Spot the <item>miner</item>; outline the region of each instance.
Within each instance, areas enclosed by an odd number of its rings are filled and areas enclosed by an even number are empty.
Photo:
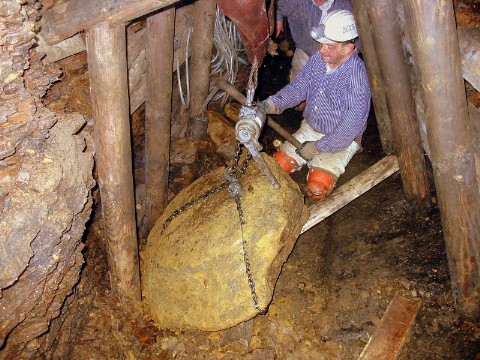
[[[322,200],[332,191],[340,175],[344,173],[346,165],[360,148],[359,140],[366,127],[370,106],[371,93],[365,66],[355,48],[355,40],[358,35],[353,15],[349,10],[337,10],[329,13],[321,21],[319,25],[311,29],[311,35],[319,44],[319,49],[309,60],[303,69],[293,81],[275,94],[260,103],[268,114],[279,114],[288,108],[292,108],[306,100],[306,107],[303,114],[304,118],[298,131],[292,135],[303,144],[298,150],[290,142],[284,142],[273,156],[286,172],[293,173],[306,164],[309,168],[307,179],[307,196],[314,200]]]

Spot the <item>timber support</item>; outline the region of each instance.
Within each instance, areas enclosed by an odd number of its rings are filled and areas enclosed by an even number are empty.
[[[140,283],[133,183],[128,90],[126,51],[126,38],[124,25],[112,27],[109,23],[100,23],[87,31],[87,50],[92,112],[94,120],[94,136],[96,148],[96,162],[105,228],[110,275],[110,280],[113,291],[125,300],[140,301]]]
[[[173,78],[171,69],[173,61],[174,43],[175,8],[173,7],[151,16],[147,20],[146,65],[146,104],[145,127],[145,179],[146,191],[145,204],[146,208],[144,228],[144,236],[149,233],[158,218],[162,213],[166,202],[168,189],[170,135],[170,128]]]
[[[401,42],[401,33],[396,8],[396,0],[379,1],[369,0],[367,6],[368,13],[372,24],[373,41],[375,45],[376,53],[385,85],[387,104],[392,124],[403,187],[407,198],[419,210],[425,208],[429,205],[429,189],[424,154],[409,77],[408,69]]]
[[[361,50],[365,64],[369,77],[375,116],[383,151],[388,155],[394,154],[395,144],[393,138],[391,120],[388,110],[385,92],[385,86],[376,55],[375,47],[372,36],[371,28],[366,9],[366,2],[363,0],[353,0],[352,3],[361,45]]]
[[[211,62],[213,46],[213,38],[216,9],[216,4],[215,0],[197,0],[194,6],[194,21],[193,32],[191,42],[191,59],[190,78],[191,98],[189,112],[190,119],[188,125],[188,132],[195,137],[201,137],[206,135],[207,128],[194,123],[197,121],[201,124],[205,123],[205,119],[201,118],[202,105],[207,97],[209,91]],[[195,129],[200,127],[200,131]]]
[[[421,92],[424,98],[426,118],[428,129],[427,133],[436,188],[438,196],[453,292],[459,312],[466,317],[479,318],[480,312],[480,200],[475,169],[475,161],[472,143],[472,135],[469,129],[465,89],[462,74],[460,51],[452,2],[447,0],[403,0],[407,22],[412,42],[412,49],[415,60],[417,74],[422,80]]]

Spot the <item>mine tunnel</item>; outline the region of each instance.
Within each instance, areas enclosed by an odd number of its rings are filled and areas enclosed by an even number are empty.
[[[0,359],[404,359],[480,359],[480,94],[480,9],[476,0],[350,0],[358,37],[350,48],[365,66],[372,98],[358,149],[326,198],[318,201],[308,197],[307,167],[288,175],[273,157],[301,126],[304,113],[297,105],[280,113],[267,113],[259,106],[287,85],[296,46],[287,16],[283,33],[275,33],[275,20],[281,0],[64,0],[4,0],[0,6],[2,39],[0,149]],[[252,126],[253,140],[246,140],[237,124]]]

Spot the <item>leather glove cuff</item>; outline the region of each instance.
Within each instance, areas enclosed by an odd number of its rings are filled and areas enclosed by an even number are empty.
[[[265,100],[260,102],[259,105],[259,106],[265,110],[266,114],[275,114],[276,110],[275,104],[274,104],[272,100],[268,99]]]

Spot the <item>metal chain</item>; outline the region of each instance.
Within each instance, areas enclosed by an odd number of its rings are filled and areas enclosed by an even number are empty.
[[[201,200],[205,199],[211,195],[217,193],[221,190],[226,188],[228,183],[224,182],[218,186],[211,189],[196,198],[193,199],[184,204],[183,206],[176,210],[167,218],[163,224],[162,231],[161,233],[162,235],[172,220],[177,216],[186,211],[186,210],[200,202]]]
[[[218,192],[223,189],[228,188],[229,184],[227,180],[225,182],[207,191],[201,195],[191,200],[186,203],[181,207],[173,212],[164,222],[162,228],[162,234],[166,229],[173,219],[201,201]],[[249,153],[244,160],[240,169],[238,169],[239,157],[240,159],[241,151],[240,143],[237,142],[235,155],[233,163],[227,168],[226,173],[230,174],[232,178],[237,180],[245,173],[249,163],[251,159],[251,155]]]
[[[258,297],[256,292],[254,279],[252,274],[250,261],[247,249],[247,243],[244,234],[244,226],[246,222],[241,204],[241,197],[243,193],[239,180],[241,174],[245,172],[252,157],[249,151],[240,169],[238,169],[238,164],[241,151],[240,143],[237,144],[235,159],[231,167],[229,167],[225,173],[226,181],[228,185],[228,190],[231,196],[235,201],[240,220],[243,254],[246,273],[253,303],[253,308],[260,313],[266,312],[258,306]]]
[[[264,314],[267,309],[261,309],[258,305],[258,297],[256,293],[254,278],[251,270],[251,266],[247,248],[247,243],[244,236],[244,226],[246,223],[241,204],[241,197],[243,193],[239,180],[241,176],[245,173],[252,157],[250,153],[248,152],[240,167],[239,166],[241,151],[242,151],[241,144],[237,142],[234,158],[232,164],[228,166],[224,174],[225,178],[225,182],[207,191],[201,195],[187,202],[183,206],[176,210],[163,222],[162,235],[173,219],[201,201],[218,192],[226,188],[236,204],[237,211],[239,215],[242,238],[242,243],[244,262],[253,304],[253,308],[260,314]]]

